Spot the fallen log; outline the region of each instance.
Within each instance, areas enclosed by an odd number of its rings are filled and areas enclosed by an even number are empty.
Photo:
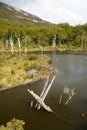
[[[42,97],[45,91],[49,81],[49,77],[47,77],[47,79],[45,83],[44,87],[40,95],[40,99]],[[38,111],[41,107],[41,105],[37,102],[35,106],[36,109],[37,107]]]
[[[56,76],[54,76],[51,81],[51,82],[48,87],[46,86],[48,85],[49,79],[48,77],[47,80],[41,93],[39,97],[37,94],[36,94],[31,90],[27,89],[30,94],[37,100],[37,102],[35,106],[35,109],[36,107],[38,111],[41,107],[41,106],[46,110],[50,112],[52,112],[52,109],[44,103],[45,98],[46,98],[49,91],[51,87]],[[47,87],[47,89],[45,88]]]
[[[33,96],[42,107],[49,112],[53,112],[53,111],[50,107],[46,105],[42,99],[36,94],[32,91],[34,90],[31,90],[27,89],[29,93]]]
[[[40,96],[40,98],[44,101],[51,87],[54,80],[56,76],[54,76],[51,81],[51,82],[47,88],[46,90],[46,87],[49,81],[49,80],[48,78],[44,87]],[[38,111],[41,107],[41,105],[37,103],[36,103],[36,106],[35,106],[37,109]]]
[[[48,87],[45,91],[41,98],[43,101],[44,101],[51,87],[56,76],[54,76],[51,81],[51,82]]]

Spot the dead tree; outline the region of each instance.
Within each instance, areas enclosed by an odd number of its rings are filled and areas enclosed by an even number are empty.
[[[6,50],[8,48],[8,44],[9,42],[6,36],[5,44]]]
[[[42,91],[40,95],[40,97],[41,99],[45,91],[49,81],[49,76],[46,81]],[[40,104],[37,102],[35,106],[35,108],[41,109],[40,108]]]
[[[85,32],[83,32],[82,36],[81,47],[82,49],[84,45],[84,44]]]
[[[32,90],[27,89],[29,93],[37,100],[37,102],[35,106],[37,108],[38,111],[41,108],[41,105],[46,110],[50,112],[53,112],[53,110],[49,106],[46,105],[44,101],[46,99],[47,95],[51,87],[56,76],[53,77],[50,84],[49,84],[48,88],[47,86],[49,79],[47,79],[47,81],[46,81],[45,85],[39,97],[37,94],[35,94]],[[46,87],[47,87],[47,88]]]
[[[45,83],[44,87],[40,95],[40,97],[42,97],[45,91],[49,81],[49,77],[47,77],[47,79]]]
[[[44,109],[50,112],[52,112],[52,109],[44,103],[42,99],[36,94],[32,91],[34,90],[31,90],[27,89],[28,91],[37,101]]]
[[[76,88],[72,88],[72,89],[67,87],[66,85],[63,90],[63,94],[69,95],[68,96],[68,98],[64,104],[65,105],[69,104],[70,101],[75,94],[76,94],[75,89]],[[63,96],[62,94],[59,99],[59,105],[61,103]]]
[[[27,37],[28,39],[27,35],[24,40],[25,44],[24,53],[27,54]]]
[[[14,49],[14,45],[12,37],[12,36],[11,34],[10,41],[11,52],[13,55]]]
[[[56,34],[53,39],[52,46],[55,50],[56,44]]]
[[[44,101],[47,96],[48,93],[52,85],[55,78],[55,75],[52,80],[51,81],[51,82],[47,88],[47,90],[46,88],[43,94],[42,94],[40,98]],[[37,107],[37,109],[38,111],[41,107],[40,103]]]
[[[18,43],[18,47],[19,55],[21,55],[21,45],[20,40],[20,36],[17,36],[17,34],[14,35],[16,36]]]
[[[37,44],[40,49],[42,53],[43,56],[44,48],[42,45],[38,44]]]

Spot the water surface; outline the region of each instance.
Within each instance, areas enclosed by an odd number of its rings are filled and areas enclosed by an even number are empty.
[[[53,130],[87,130],[87,58],[87,54],[84,55],[80,53],[80,55],[78,54],[62,54],[54,52],[53,52],[48,55],[52,58],[52,63],[55,68],[56,66],[57,72],[55,81],[52,86],[45,101],[46,104],[50,106],[53,110],[54,111],[53,113],[49,113],[41,108],[40,112],[30,108],[30,103],[32,99],[35,101],[31,95],[27,92],[27,88],[31,89],[36,93],[37,93],[39,96],[41,92],[45,82],[45,80],[37,82],[33,84],[16,88],[2,92],[0,92],[0,124],[4,124],[10,120],[14,117],[19,119],[23,119],[25,122],[25,130],[38,130],[48,130],[46,129]],[[66,107],[63,105],[66,99],[66,95],[64,95],[63,99],[61,104],[59,106],[59,98],[63,91],[63,89],[65,85],[72,89],[74,86],[77,93],[72,99],[70,103]],[[84,113],[86,115],[83,119],[81,115]]]

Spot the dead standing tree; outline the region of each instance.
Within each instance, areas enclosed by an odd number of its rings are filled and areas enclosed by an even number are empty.
[[[55,50],[56,44],[56,34],[53,39],[52,46]]]
[[[81,48],[83,48],[84,44],[85,32],[83,32],[81,40]]]
[[[10,37],[10,42],[11,52],[13,55],[14,49],[14,45],[12,37],[12,33]]]
[[[20,35],[17,35],[15,32],[15,35],[17,39],[18,45],[18,50],[20,56],[21,54],[21,46],[20,39]]]
[[[42,53],[42,57],[43,56],[44,48],[42,45],[38,44],[37,44],[40,49]]]
[[[24,43],[25,43],[24,52],[26,54],[27,54],[27,50],[28,52],[27,47],[27,42],[28,36],[25,36]]]
[[[8,47],[9,41],[6,35],[5,44],[6,50]]]

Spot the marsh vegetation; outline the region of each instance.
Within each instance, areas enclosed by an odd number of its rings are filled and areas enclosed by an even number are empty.
[[[53,72],[54,74],[55,70],[50,64],[50,58],[46,56],[38,56],[34,54],[31,54],[27,56],[25,55],[20,55],[22,56],[14,54],[13,55],[11,54],[0,54],[0,88],[5,88],[3,89],[16,86],[24,84],[31,82],[36,81],[40,79],[46,78],[49,74],[49,77]]]

